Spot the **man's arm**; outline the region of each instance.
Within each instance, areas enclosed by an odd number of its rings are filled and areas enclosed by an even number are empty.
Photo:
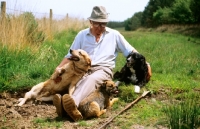
[[[55,70],[57,71],[58,70],[65,64],[69,62],[69,59],[65,57],[61,62],[56,68]]]
[[[152,75],[152,72],[150,64],[147,62],[145,63],[147,63],[148,71],[147,81],[149,81]]]

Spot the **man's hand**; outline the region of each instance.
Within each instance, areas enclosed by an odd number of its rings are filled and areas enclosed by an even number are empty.
[[[152,75],[151,67],[149,63],[147,63],[148,70],[147,81],[150,81],[150,79]]]

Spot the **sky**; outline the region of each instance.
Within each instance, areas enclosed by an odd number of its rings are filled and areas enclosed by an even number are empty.
[[[93,7],[97,5],[104,6],[109,14],[109,20],[112,21],[123,21],[131,17],[137,12],[144,11],[144,10],[147,5],[149,1],[150,0],[0,0],[6,2],[6,8],[7,8],[6,12],[12,13],[18,11],[24,12],[27,11],[33,12],[35,16],[39,17],[43,15],[48,15],[50,11],[51,8],[53,12],[53,18],[59,18],[63,17],[67,15],[68,13],[69,17],[74,17],[87,19],[91,14],[92,10]]]

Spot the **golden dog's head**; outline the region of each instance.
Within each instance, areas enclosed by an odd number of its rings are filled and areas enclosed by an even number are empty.
[[[85,51],[81,49],[74,50],[70,49],[70,51],[71,57],[69,59],[72,61],[74,61],[76,67],[77,67],[85,71],[89,71],[88,70],[91,66],[91,60],[89,56],[86,51]]]
[[[104,82],[101,87],[102,91],[104,91],[108,93],[110,95],[114,95],[118,94],[119,90],[118,92],[118,88],[112,80],[108,80]]]

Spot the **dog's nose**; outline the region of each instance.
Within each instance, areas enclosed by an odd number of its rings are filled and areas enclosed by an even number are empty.
[[[74,50],[70,49],[70,53],[72,53],[72,51]]]

